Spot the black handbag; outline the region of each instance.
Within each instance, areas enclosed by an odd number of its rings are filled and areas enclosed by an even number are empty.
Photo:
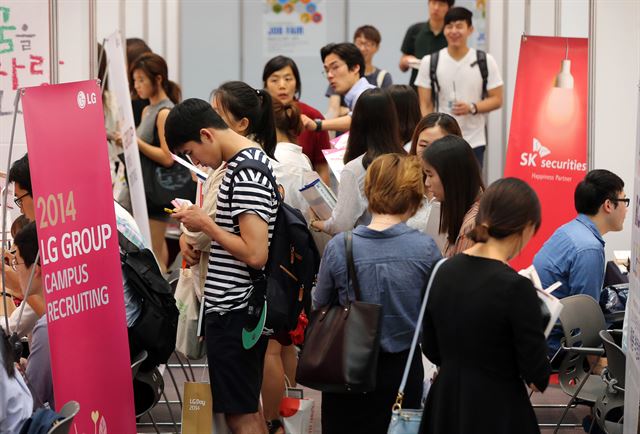
[[[380,345],[380,331],[382,315],[382,305],[360,301],[361,294],[353,259],[352,246],[352,231],[345,233],[345,245],[347,257],[347,290],[351,279],[355,296],[355,301],[349,300],[345,307],[331,303],[312,313],[309,327],[307,329],[304,348],[300,356],[296,374],[297,382],[307,387],[325,392],[342,393],[359,393],[373,391],[376,386],[377,364]]]
[[[172,166],[167,168],[162,166],[140,153],[140,157],[141,171],[144,184],[146,201],[148,210],[161,212],[166,208],[173,208],[171,201],[176,198],[188,199],[192,202],[195,202],[196,189],[197,185],[193,180],[189,169],[175,162]],[[160,146],[160,141],[158,135],[157,126],[154,126],[154,135],[152,145],[156,146]]]

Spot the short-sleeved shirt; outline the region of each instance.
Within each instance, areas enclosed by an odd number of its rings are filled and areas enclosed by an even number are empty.
[[[231,178],[234,170],[243,160],[252,159],[264,164],[273,174],[272,167],[266,154],[260,148],[248,148],[240,151],[227,162],[227,169],[219,189],[215,222],[221,229],[240,236],[238,217],[244,213],[253,213],[268,223],[268,242],[270,243],[275,222],[278,205],[274,189],[268,178],[262,173],[250,168],[241,169]],[[213,312],[224,313],[245,308],[253,289],[248,265],[236,258],[222,247],[217,241],[212,240],[207,275],[205,282],[205,308],[207,313]],[[229,189],[233,185],[232,197],[229,197]]]
[[[443,48],[447,47],[447,43],[443,30],[436,35],[431,29],[429,22],[423,22],[412,25],[406,32],[401,48],[402,53],[408,55],[412,55],[419,59]],[[415,89],[415,81],[418,71],[412,68],[411,70],[410,85]]]
[[[477,60],[477,51],[471,47],[462,59],[456,60],[449,55],[448,48],[440,50],[436,74],[440,88],[438,95],[438,111],[452,115],[457,121],[461,129],[464,139],[474,148],[486,145],[487,141],[485,133],[486,119],[486,114],[470,114],[459,116],[451,112],[454,101],[463,101],[469,103],[476,103],[482,99],[482,77]],[[487,67],[488,71],[487,84],[487,91],[500,87],[503,83],[497,64],[491,55],[487,54]],[[423,57],[415,82],[416,86],[431,89],[430,66],[431,55]]]
[[[313,165],[327,163],[321,149],[330,149],[329,135],[327,131],[312,131],[304,130],[297,138],[298,143],[302,148],[304,153],[309,159]],[[298,100],[298,106],[301,113],[312,119],[324,119],[323,115],[316,109]]]

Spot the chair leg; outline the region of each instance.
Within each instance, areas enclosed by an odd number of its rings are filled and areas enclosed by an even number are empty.
[[[151,411],[150,411],[147,413],[150,419],[157,434],[161,434],[160,433],[159,429],[151,413]]]
[[[174,353],[179,363],[185,377],[185,379],[189,380],[189,377],[184,364],[178,352],[176,351],[174,351]]]
[[[171,369],[167,364],[166,366],[166,371],[168,372],[175,389],[180,405],[181,410],[183,406],[183,404],[181,394],[174,376]],[[166,401],[166,396],[165,399]]]
[[[169,403],[165,393],[163,389],[162,395],[166,402],[165,403],[169,412],[172,422],[174,426],[174,430],[175,434],[178,434],[178,426],[175,419],[170,403]]]
[[[196,382],[195,374],[193,370],[192,364],[190,362],[189,358],[186,358],[186,362],[192,377],[192,381]]]
[[[590,368],[587,375],[584,378],[579,385],[576,391],[572,396],[563,413],[553,433],[556,434],[561,426],[563,420],[568,412],[570,407],[576,400],[579,393],[589,378],[596,364],[591,365],[590,363]]]

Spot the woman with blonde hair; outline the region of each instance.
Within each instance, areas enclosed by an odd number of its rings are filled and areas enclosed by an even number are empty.
[[[383,434],[387,432],[391,411],[408,357],[413,333],[416,327],[423,292],[434,264],[441,256],[433,240],[428,236],[408,227],[404,222],[415,213],[422,200],[424,188],[420,163],[416,157],[397,154],[385,154],[375,159],[368,167],[364,188],[372,218],[368,226],[360,225],[352,231],[353,260],[362,301],[382,305],[382,313],[376,387],[374,391],[358,394],[322,393],[322,434],[343,433]],[[348,282],[345,233],[334,237],[326,247],[321,264],[316,289],[312,294],[314,307],[325,306],[337,297],[341,306],[354,299],[353,283]],[[418,408],[422,397],[423,371],[420,353],[414,352],[403,402],[409,408]]]

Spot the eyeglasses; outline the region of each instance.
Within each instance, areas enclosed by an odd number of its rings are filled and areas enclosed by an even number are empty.
[[[17,207],[21,208],[22,206],[22,199],[25,197],[30,195],[30,193],[28,192],[18,197],[13,199],[14,202]]]
[[[617,203],[621,202],[625,203],[626,207],[629,207],[630,205],[630,198],[612,198],[608,199],[612,202],[616,202]]]
[[[354,43],[359,49],[363,48],[372,49],[370,48],[375,48],[377,44],[374,42],[370,41],[366,40],[368,41],[357,41]]]
[[[11,261],[11,268],[15,271],[17,271],[17,266],[19,265],[23,265],[26,263],[22,262],[17,262],[16,258],[12,258]]]
[[[322,75],[326,78],[327,78],[329,73],[333,74],[334,76],[337,71],[337,70],[343,66],[346,66],[346,63],[333,63],[327,68],[326,68],[322,71]]]

